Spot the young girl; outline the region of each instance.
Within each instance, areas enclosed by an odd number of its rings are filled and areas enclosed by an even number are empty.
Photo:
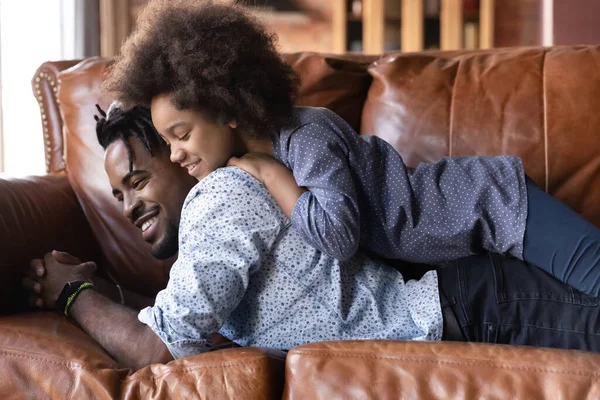
[[[151,106],[153,122],[161,136],[171,146],[171,159],[187,168],[190,174],[201,179],[216,169],[228,165],[238,166],[261,180],[305,239],[323,252],[340,259],[350,258],[359,247],[383,257],[430,263],[454,259],[483,251],[495,252],[520,258],[539,266],[580,290],[596,295],[600,292],[600,230],[539,189],[525,177],[521,161],[512,157],[448,157],[434,164],[421,164],[414,170],[407,168],[398,152],[383,140],[373,136],[360,136],[339,116],[325,108],[293,107],[298,78],[276,51],[273,37],[242,7],[191,0],[157,0],[150,2],[140,18],[137,30],[124,45],[109,74],[104,87],[128,106],[143,104]]]

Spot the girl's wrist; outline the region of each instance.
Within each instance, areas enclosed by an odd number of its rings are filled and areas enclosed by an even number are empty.
[[[287,173],[292,173],[286,167],[277,161],[273,159],[274,160],[265,160],[263,167],[260,169],[261,173],[260,181],[268,188],[275,183],[280,179]]]

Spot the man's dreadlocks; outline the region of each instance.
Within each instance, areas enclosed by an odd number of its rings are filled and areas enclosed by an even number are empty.
[[[93,116],[96,121],[96,133],[99,144],[106,150],[109,145],[118,140],[123,142],[128,152],[130,172],[132,171],[134,159],[133,151],[129,142],[129,138],[135,138],[141,142],[150,155],[154,157],[156,151],[161,152],[167,150],[167,146],[160,137],[152,123],[150,111],[147,107],[137,106],[127,111],[114,104],[109,109],[108,114],[97,104],[95,105],[100,115]]]

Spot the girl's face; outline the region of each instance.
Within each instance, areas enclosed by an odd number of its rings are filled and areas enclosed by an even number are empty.
[[[218,168],[225,166],[229,158],[234,155],[236,149],[239,145],[237,136],[234,130],[236,126],[235,121],[225,125],[218,122],[206,119],[198,112],[194,110],[178,110],[172,102],[170,94],[162,94],[152,99],[151,110],[153,124],[164,141],[169,145],[171,153],[170,158],[172,162],[178,163],[187,170],[190,175],[200,180]]]

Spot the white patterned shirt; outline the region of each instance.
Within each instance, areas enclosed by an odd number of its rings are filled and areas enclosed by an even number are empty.
[[[211,345],[211,333],[217,332],[242,346],[256,346],[289,349],[305,343],[330,340],[372,339],[441,340],[442,318],[436,271],[429,271],[419,280],[404,281],[400,272],[384,264],[375,262],[360,254],[344,262],[331,258],[305,242],[301,233],[294,229],[264,185],[242,170],[230,167],[217,170],[196,185],[185,199],[179,230],[179,256],[171,271],[167,287],[158,294],[154,306],[142,309],[138,319],[149,326],[165,343],[175,358],[203,352]]]

